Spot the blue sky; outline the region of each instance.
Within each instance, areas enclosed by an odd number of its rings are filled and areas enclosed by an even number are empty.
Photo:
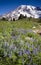
[[[5,13],[9,12],[17,8],[18,6],[23,5],[30,5],[37,6],[41,7],[41,0],[0,0],[0,15],[4,14]]]

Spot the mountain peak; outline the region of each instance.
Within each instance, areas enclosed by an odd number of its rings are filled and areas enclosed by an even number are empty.
[[[16,10],[12,11],[7,14],[4,15],[0,18],[4,18],[8,20],[18,20],[20,16],[25,17],[25,15],[28,19],[28,17],[37,18],[41,18],[41,8],[40,7],[36,7],[31,5],[20,5]]]

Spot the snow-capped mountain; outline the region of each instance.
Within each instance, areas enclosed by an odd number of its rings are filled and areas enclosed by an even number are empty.
[[[37,7],[29,5],[22,5],[20,6],[16,9],[17,10],[12,11],[7,14],[5,14],[2,16],[0,18],[1,20],[3,18],[9,20],[9,21],[12,20],[17,20],[21,17],[20,16],[25,17],[29,18],[27,17],[37,18],[41,18],[41,8],[39,7]]]

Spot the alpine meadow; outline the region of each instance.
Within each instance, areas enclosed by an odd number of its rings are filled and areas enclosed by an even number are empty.
[[[16,9],[17,10],[12,11],[9,13],[5,14],[2,16],[0,16],[0,65],[41,65],[41,8],[32,6],[22,5],[20,6]]]

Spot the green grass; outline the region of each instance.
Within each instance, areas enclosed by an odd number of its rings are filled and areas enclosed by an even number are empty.
[[[31,20],[30,21],[27,19],[22,19],[21,21],[21,19],[17,21],[9,21],[11,22],[5,21],[0,21],[0,32],[4,32],[5,31],[10,32],[13,28],[17,28],[22,29],[20,28],[25,29],[32,29],[34,25],[36,28],[36,29],[40,28],[39,25],[40,27],[39,23],[36,22]]]
[[[36,19],[37,20],[33,19],[29,19],[26,18],[22,19],[15,21],[2,21],[1,19],[0,24],[0,65],[29,65],[30,62],[30,65],[41,65],[41,36],[38,34],[33,32],[33,30],[34,30],[41,29],[40,26],[41,28],[41,21]],[[33,28],[33,27],[37,27],[34,29]],[[14,44],[14,48],[13,46]],[[26,52],[27,50],[27,54]],[[19,55],[19,53],[20,53],[20,54]]]

